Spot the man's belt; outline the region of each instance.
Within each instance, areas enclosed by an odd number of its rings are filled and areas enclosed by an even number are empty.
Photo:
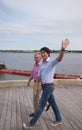
[[[42,87],[48,86],[51,86],[55,84],[53,83],[44,83],[46,84],[42,84],[41,83]]]

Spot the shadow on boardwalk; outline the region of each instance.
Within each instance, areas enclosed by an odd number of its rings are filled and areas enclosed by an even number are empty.
[[[82,105],[81,101],[82,95],[82,86],[73,86],[67,85],[65,86],[55,87],[54,94],[59,107],[62,115],[63,120],[63,124],[59,126],[55,127],[51,127],[50,124],[54,119],[54,115],[52,109],[50,108],[48,112],[46,112],[44,111],[42,115],[34,127],[33,130],[82,130],[82,122],[81,124],[82,118]],[[29,113],[33,111],[33,104],[32,100],[33,92],[32,93],[33,89],[32,87],[0,87],[0,130],[23,130],[22,125],[23,121],[29,121],[30,119],[28,115],[29,115]]]

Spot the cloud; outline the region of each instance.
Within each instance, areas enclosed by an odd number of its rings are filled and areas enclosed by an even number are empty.
[[[13,1],[9,0],[1,0],[4,5],[8,7],[18,11],[23,12],[28,15],[29,14],[31,15],[29,16],[35,17],[39,17],[51,19],[69,19],[71,16],[71,18],[75,18],[79,17],[82,18],[82,16],[80,14],[82,10],[81,8],[82,2],[81,0],[71,0],[73,1],[61,0],[62,1],[58,0],[11,0]]]
[[[22,38],[28,37],[28,40],[30,36],[32,38],[39,39],[40,37],[40,41],[46,39],[47,42],[47,39],[51,40],[55,37],[59,38],[57,37],[70,36],[68,37],[72,36],[76,38],[81,37],[82,31],[82,14],[81,16],[82,9],[81,4],[82,6],[82,0],[60,0],[62,1],[58,0],[0,0],[0,40],[9,39]],[[53,40],[52,42],[54,42]]]
[[[58,35],[63,35],[63,34],[67,35],[71,35],[72,33],[72,35],[76,34],[74,35],[82,34],[82,28],[81,30],[82,26],[82,20],[78,21],[68,20],[70,21],[66,20],[60,20],[62,21],[55,20],[57,21],[38,21],[38,23],[35,22],[35,23],[24,24],[10,23],[0,25],[0,37],[6,37],[4,36],[8,37],[27,36],[44,36],[44,35],[46,36],[51,35],[49,36],[53,35],[51,36]]]

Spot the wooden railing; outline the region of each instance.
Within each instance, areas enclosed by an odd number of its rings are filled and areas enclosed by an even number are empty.
[[[0,87],[12,87],[23,86],[27,86],[27,81],[29,80],[7,80],[3,81],[0,81]],[[71,85],[75,85],[73,84],[78,85],[82,85],[82,79],[54,79],[54,84],[57,85],[69,85],[67,84]],[[33,86],[33,79],[31,82],[31,86]]]

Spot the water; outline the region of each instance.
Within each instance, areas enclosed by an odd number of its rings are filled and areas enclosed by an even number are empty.
[[[34,59],[33,57],[34,53],[0,53],[0,61],[4,61],[7,68],[9,69],[28,70],[32,70],[33,65],[34,63]],[[72,74],[81,75],[82,75],[82,53],[66,53],[64,56],[63,60],[57,65],[56,69],[56,73]],[[27,76],[16,75],[6,74],[0,74],[0,80],[15,80],[22,79],[26,79],[29,77]],[[56,57],[59,55],[57,54],[51,54],[51,55]]]

